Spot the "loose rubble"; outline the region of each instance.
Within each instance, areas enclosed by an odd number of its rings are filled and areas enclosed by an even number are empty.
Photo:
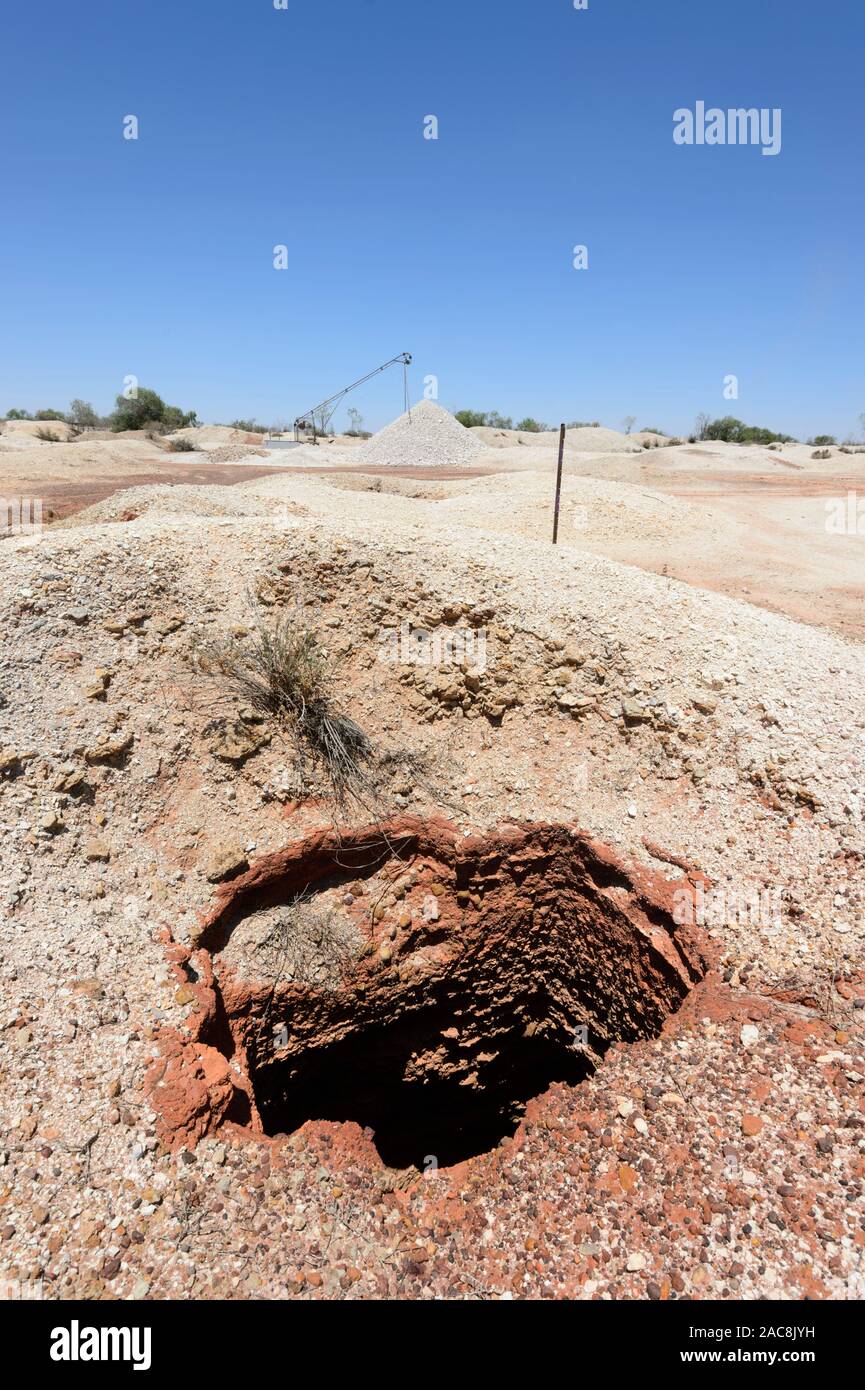
[[[861,645],[575,548],[471,527],[417,495],[342,489],[316,478],[284,476],[222,489],[146,489],[72,525],[4,542],[0,666],[0,1066],[0,1245],[4,1275],[56,1298],[863,1298],[865,1162],[862,786],[865,782],[865,662]],[[460,850],[545,827],[586,837],[609,855],[602,895],[622,912],[640,875],[663,880],[676,930],[705,939],[706,965],[652,1028],[620,1030],[591,1074],[556,1081],[523,1101],[511,1129],[462,1163],[387,1162],[358,1120],[312,1119],[287,1133],[266,1133],[243,1098],[243,1067],[206,995],[247,957],[260,973],[276,903],[254,902],[233,945],[214,938],[219,909],[318,834],[348,840],[370,813],[335,816],[319,783],[302,785],[283,734],[206,676],[195,657],[201,643],[292,613],[313,624],[332,662],[338,699],[382,749],[382,817],[443,821]],[[339,878],[324,905],[343,925],[335,961],[299,951],[321,924],[308,916],[289,969],[334,1017],[332,968],[373,942],[359,969],[384,1007],[442,950],[482,949],[476,883],[446,879],[447,855],[425,859],[416,883],[390,884],[381,903]],[[479,1033],[452,1077],[495,1068]],[[541,914],[531,875],[502,904]],[[455,1058],[469,1007],[440,1046]],[[525,917],[532,939],[546,940],[542,916]],[[426,1044],[416,1066],[439,1067]]]
[[[405,467],[456,467],[478,462],[485,452],[485,446],[448,412],[434,402],[425,400],[414,406],[406,413],[380,431],[355,454],[353,461],[359,465]]]

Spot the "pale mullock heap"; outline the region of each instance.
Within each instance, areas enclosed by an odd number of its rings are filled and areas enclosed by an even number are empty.
[[[478,456],[486,453],[486,447],[445,409],[434,402],[425,400],[381,430],[357,454],[357,463],[394,466],[459,467],[478,462]]]

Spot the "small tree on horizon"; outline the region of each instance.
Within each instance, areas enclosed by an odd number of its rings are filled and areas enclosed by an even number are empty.
[[[197,421],[196,411],[184,412],[178,407],[167,405],[156,392],[147,388],[139,388],[135,396],[129,397],[121,394],[116,397],[116,407],[109,419],[111,429],[116,432],[146,429],[155,426],[160,426],[169,432],[192,425]]]
[[[487,420],[486,412],[464,409],[456,412],[454,418],[466,428],[473,428],[485,425]]]
[[[69,422],[79,428],[97,427],[101,421],[91,404],[77,398],[71,401],[68,414]]]

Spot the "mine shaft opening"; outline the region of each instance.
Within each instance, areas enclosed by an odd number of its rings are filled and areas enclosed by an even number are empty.
[[[354,1121],[367,1131],[383,1163],[393,1169],[447,1167],[493,1149],[514,1133],[523,1116],[526,1102],[546,1091],[553,1082],[579,1083],[594,1071],[594,1065],[579,1050],[579,1035],[555,1040],[526,1035],[526,1014],[516,1008],[510,1033],[495,1037],[498,1056],[480,1088],[470,1078],[450,1079],[443,1058],[442,1073],[419,1080],[405,1079],[419,1053],[446,1031],[446,1016],[435,1011],[366,1028],[362,1034],[304,1056],[288,1077],[278,1063],[252,1074],[256,1102],[265,1132],[292,1134],[310,1120]]]
[[[321,838],[306,854],[302,845],[275,857],[227,899],[208,929],[223,1022],[247,1080],[254,1127],[271,1136],[292,1134],[310,1121],[353,1121],[369,1133],[383,1163],[392,1168],[446,1167],[494,1148],[516,1131],[528,1102],[557,1082],[575,1086],[593,1074],[611,1045],[655,1037],[708,968],[703,943],[673,915],[675,883],[629,869],[610,851],[569,826],[521,826],[485,839],[461,839],[444,822],[418,823],[397,857],[365,856],[362,836],[354,848],[342,837],[332,853]]]

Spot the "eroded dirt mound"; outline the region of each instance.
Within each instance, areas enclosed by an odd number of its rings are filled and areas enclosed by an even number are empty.
[[[30,444],[52,441],[42,436],[52,436],[55,442],[64,442],[69,440],[73,433],[71,426],[64,420],[6,420],[0,424],[0,435],[5,443],[25,440]]]
[[[165,437],[170,443],[185,439],[197,448],[208,450],[233,445],[243,444],[252,446],[261,444],[264,438],[263,433],[246,431],[231,426],[217,425],[188,426]]]
[[[5,541],[0,674],[0,901],[2,1061],[11,1080],[0,1098],[4,1269],[13,1280],[44,1280],[46,1298],[476,1297],[687,1298],[861,1297],[863,1240],[862,727],[865,685],[860,649],[821,633],[566,547],[432,523],[418,502],[298,480],[283,494],[262,483],[260,496],[309,508],[276,523],[257,514],[172,525],[156,517]],[[246,637],[263,610],[267,623],[294,616],[313,625],[333,667],[333,697],[382,749],[386,815],[450,816],[459,832],[410,861],[393,837],[374,866],[351,862],[311,871],[313,836],[329,818],[316,780],[301,787],[281,732],[200,671],[193,657],[202,641]],[[652,1019],[636,1016],[634,971],[659,974],[669,997],[680,985],[635,939],[644,881],[631,871],[601,879],[599,842],[627,863],[656,861],[684,892],[701,871],[711,883],[702,924],[721,952],[722,989],[710,971],[654,1036],[597,1045],[584,980],[554,973],[593,932],[621,984],[599,1002],[631,1028],[655,1025],[670,1001],[651,987]],[[519,877],[514,846],[482,892],[457,878],[462,855],[486,883],[471,836],[500,847],[502,823],[559,828],[577,821],[594,843],[595,858],[543,855]],[[604,1063],[578,1083],[560,1041],[573,1024]],[[463,1095],[487,1108],[482,1133],[457,1128]],[[401,1126],[389,1137],[380,1113],[398,1092]],[[527,1036],[543,997],[554,1032]],[[224,912],[226,925],[201,948],[200,930]],[[660,921],[686,966],[685,935]],[[214,882],[236,873],[213,910]]]

